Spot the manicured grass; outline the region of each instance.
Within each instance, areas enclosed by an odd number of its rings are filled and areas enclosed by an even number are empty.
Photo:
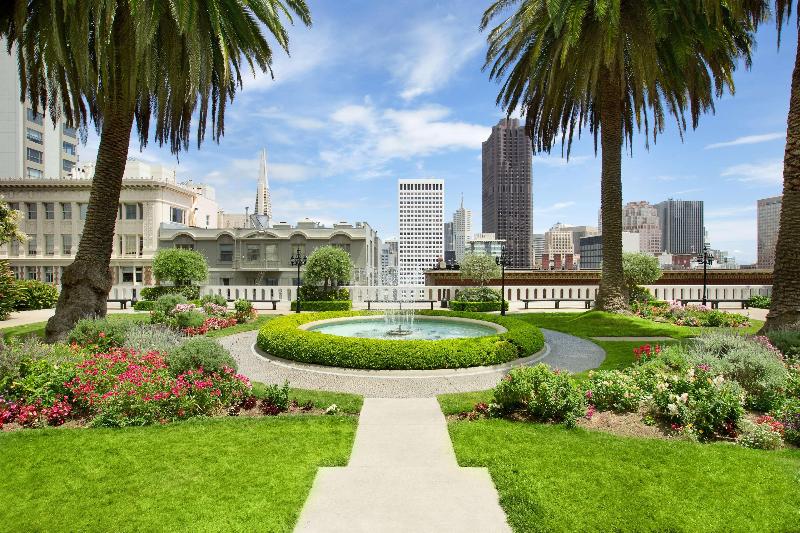
[[[291,400],[295,400],[301,405],[311,401],[317,409],[325,409],[335,403],[343,414],[359,414],[363,403],[363,396],[354,394],[322,391],[296,388],[290,388],[289,396]],[[252,382],[253,387],[252,392],[257,398],[263,398],[266,385],[259,382]]]
[[[490,403],[493,398],[493,394],[492,389],[488,390],[471,392],[442,394],[437,396],[440,407],[445,416],[456,415],[471,411],[477,403]]]
[[[219,330],[214,330],[210,331],[205,335],[208,337],[217,338],[245,332],[257,330],[266,323],[279,315],[260,315],[255,320]]]
[[[620,315],[596,311],[590,311],[583,313],[537,313],[513,314],[517,318],[522,319],[539,327],[562,332],[585,338],[607,336],[613,337],[628,336],[668,336],[677,339],[700,335],[704,331],[715,331],[726,330],[751,334],[757,332],[763,322],[751,318],[750,328],[739,328],[732,330],[725,328],[701,328],[678,326],[664,323],[660,323],[633,316]]]
[[[557,531],[796,531],[800,522],[800,450],[774,452],[750,450],[729,444],[704,444],[618,437],[600,432],[565,429],[559,426],[518,423],[501,420],[484,420],[477,422],[453,422],[449,427],[458,461],[463,466],[488,467],[500,495],[500,502],[516,532]]]
[[[4,480],[0,485],[0,529],[20,531],[292,531],[319,466],[342,466],[348,462],[357,422],[353,417],[321,416],[299,416],[202,420],[158,427],[145,428],[73,430],[63,429],[24,431],[0,435],[0,471]]]
[[[3,337],[3,340],[9,340],[13,338],[19,338],[29,336],[37,336],[43,338],[45,333],[46,321],[0,329],[0,333]],[[106,316],[109,320],[116,321],[145,322],[149,321],[149,313],[110,313]]]

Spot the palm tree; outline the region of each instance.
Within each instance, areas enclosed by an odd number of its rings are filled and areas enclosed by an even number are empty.
[[[713,109],[713,99],[726,88],[733,92],[732,74],[740,57],[749,65],[754,22],[750,13],[729,7],[727,1],[695,0],[497,0],[484,14],[480,28],[484,31],[495,18],[504,17],[489,33],[485,68],[490,68],[490,78],[503,82],[496,102],[510,114],[519,108],[526,117],[526,130],[531,139],[534,152],[549,152],[560,137],[568,158],[574,135],[587,126],[594,137],[595,152],[599,139],[602,152],[601,201],[603,241],[603,267],[596,308],[609,311],[624,311],[628,304],[622,266],[622,143],[630,149],[634,131],[644,131],[647,147],[663,130],[668,114],[674,118],[681,136],[687,127],[686,110],[694,129],[702,113]],[[506,11],[515,5],[516,9],[506,16]]]
[[[210,113],[212,138],[217,142],[224,133],[224,111],[242,82],[242,68],[270,73],[273,54],[261,25],[288,54],[288,36],[281,19],[285,17],[291,24],[293,14],[310,26],[310,12],[304,0],[5,0],[0,7],[0,38],[6,38],[9,52],[16,48],[22,93],[35,108],[48,109],[54,123],[63,116],[69,125],[80,127],[83,135],[91,122],[100,135],[96,166],[82,238],[74,262],[65,269],[55,315],[47,322],[47,339],[62,337],[81,317],[105,315],[107,295],[111,287],[110,263],[116,214],[132,128],[135,121],[141,147],[147,144],[152,124],[157,143],[169,145],[173,153],[188,149],[192,116],[197,113],[197,144],[202,142]]]
[[[800,255],[800,33],[791,83],[790,102],[787,123],[787,135],[784,155],[783,194],[773,276],[772,303],[762,331],[766,331],[800,325],[800,264],[797,260]],[[779,41],[783,24],[791,19],[794,0],[775,0],[775,14],[778,31]]]

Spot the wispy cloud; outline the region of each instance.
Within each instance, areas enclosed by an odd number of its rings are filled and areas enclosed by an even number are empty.
[[[705,150],[735,146],[757,144],[785,138],[785,133],[781,132],[774,132],[772,133],[744,136],[728,141],[713,143],[705,146]]]
[[[721,176],[726,177],[732,177],[737,181],[745,183],[768,184],[780,184],[782,181],[782,163],[779,159],[757,163],[747,163],[730,166],[722,171]]]
[[[533,166],[544,166],[552,168],[560,168],[570,166],[576,166],[583,165],[591,159],[589,156],[571,156],[568,160],[565,155],[564,157],[540,154],[533,157]]]
[[[534,208],[534,214],[545,213],[550,213],[558,211],[574,206],[577,203],[573,201],[565,201],[563,202],[557,202],[549,206],[542,208]]]

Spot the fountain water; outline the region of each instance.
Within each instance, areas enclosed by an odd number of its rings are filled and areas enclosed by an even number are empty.
[[[390,328],[387,332],[388,335],[395,336],[403,336],[411,334],[414,326],[414,312],[413,308],[409,308],[403,309],[401,301],[398,309],[386,309],[384,312],[384,323]]]

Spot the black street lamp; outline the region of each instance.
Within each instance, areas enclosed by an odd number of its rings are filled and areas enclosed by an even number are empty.
[[[697,262],[703,264],[703,286],[702,303],[704,306],[707,305],[707,267],[713,263],[714,258],[707,246],[704,245],[702,252],[697,256]]]
[[[501,253],[499,257],[497,255],[495,258],[497,265],[501,266],[501,315],[505,316],[506,312],[505,305],[505,267],[511,265],[511,261],[507,258],[506,253],[506,249],[504,245],[501,249]]]
[[[301,281],[300,272],[301,266],[305,265],[307,261],[307,257],[302,255],[299,247],[298,247],[295,255],[291,256],[290,261],[291,266],[297,266],[297,299],[296,312],[299,313],[301,312],[301,300],[300,293]]]

